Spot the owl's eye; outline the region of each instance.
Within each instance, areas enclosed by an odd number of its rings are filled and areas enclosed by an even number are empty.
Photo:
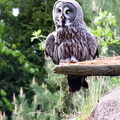
[[[58,9],[58,12],[61,13],[62,13],[61,9]]]
[[[72,12],[70,10],[66,10],[66,14],[70,14]]]

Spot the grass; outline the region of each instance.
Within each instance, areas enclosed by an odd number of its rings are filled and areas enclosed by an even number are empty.
[[[79,91],[81,92],[77,92],[77,93],[73,95],[73,103],[76,110],[76,111],[74,112],[79,113],[78,117],[75,117],[77,118],[73,120],[87,120],[90,115],[90,114],[95,106],[98,102],[101,96],[102,96],[107,92],[114,88],[115,87],[119,86],[120,81],[120,77],[107,77],[101,76],[103,77],[89,77],[87,78],[89,83],[89,88],[90,89],[86,90],[83,89]],[[78,112],[79,111],[81,112]]]

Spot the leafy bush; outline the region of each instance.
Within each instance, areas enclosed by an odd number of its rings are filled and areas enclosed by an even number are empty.
[[[114,37],[115,36],[114,32],[116,24],[116,22],[115,18],[112,14],[107,12],[108,11],[103,11],[105,12],[100,12],[98,17],[95,18],[94,23],[96,26],[96,30],[90,29],[95,36],[96,36],[98,41],[98,46],[99,44],[100,48],[99,50],[101,55],[104,56],[109,56],[108,53],[108,51],[113,51],[108,47],[110,46],[114,46],[116,44],[120,44],[119,40]]]

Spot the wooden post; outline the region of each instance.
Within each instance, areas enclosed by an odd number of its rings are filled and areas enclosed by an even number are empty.
[[[101,58],[94,60],[89,60],[81,62],[75,63],[63,63],[55,67],[55,68],[54,71],[53,69],[54,73],[63,74],[70,74],[77,75],[98,76],[120,76],[120,57],[113,57],[109,58]]]

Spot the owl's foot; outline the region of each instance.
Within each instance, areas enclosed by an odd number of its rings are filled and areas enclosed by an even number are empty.
[[[68,63],[66,62],[74,63],[78,62],[78,61],[73,55],[70,60],[70,58],[62,59],[61,58],[60,63]]]
[[[70,61],[70,58],[65,58],[67,59],[61,59],[60,61],[62,64],[62,62],[66,63]]]
[[[73,56],[72,56],[70,61],[68,62],[75,63],[79,61]]]

